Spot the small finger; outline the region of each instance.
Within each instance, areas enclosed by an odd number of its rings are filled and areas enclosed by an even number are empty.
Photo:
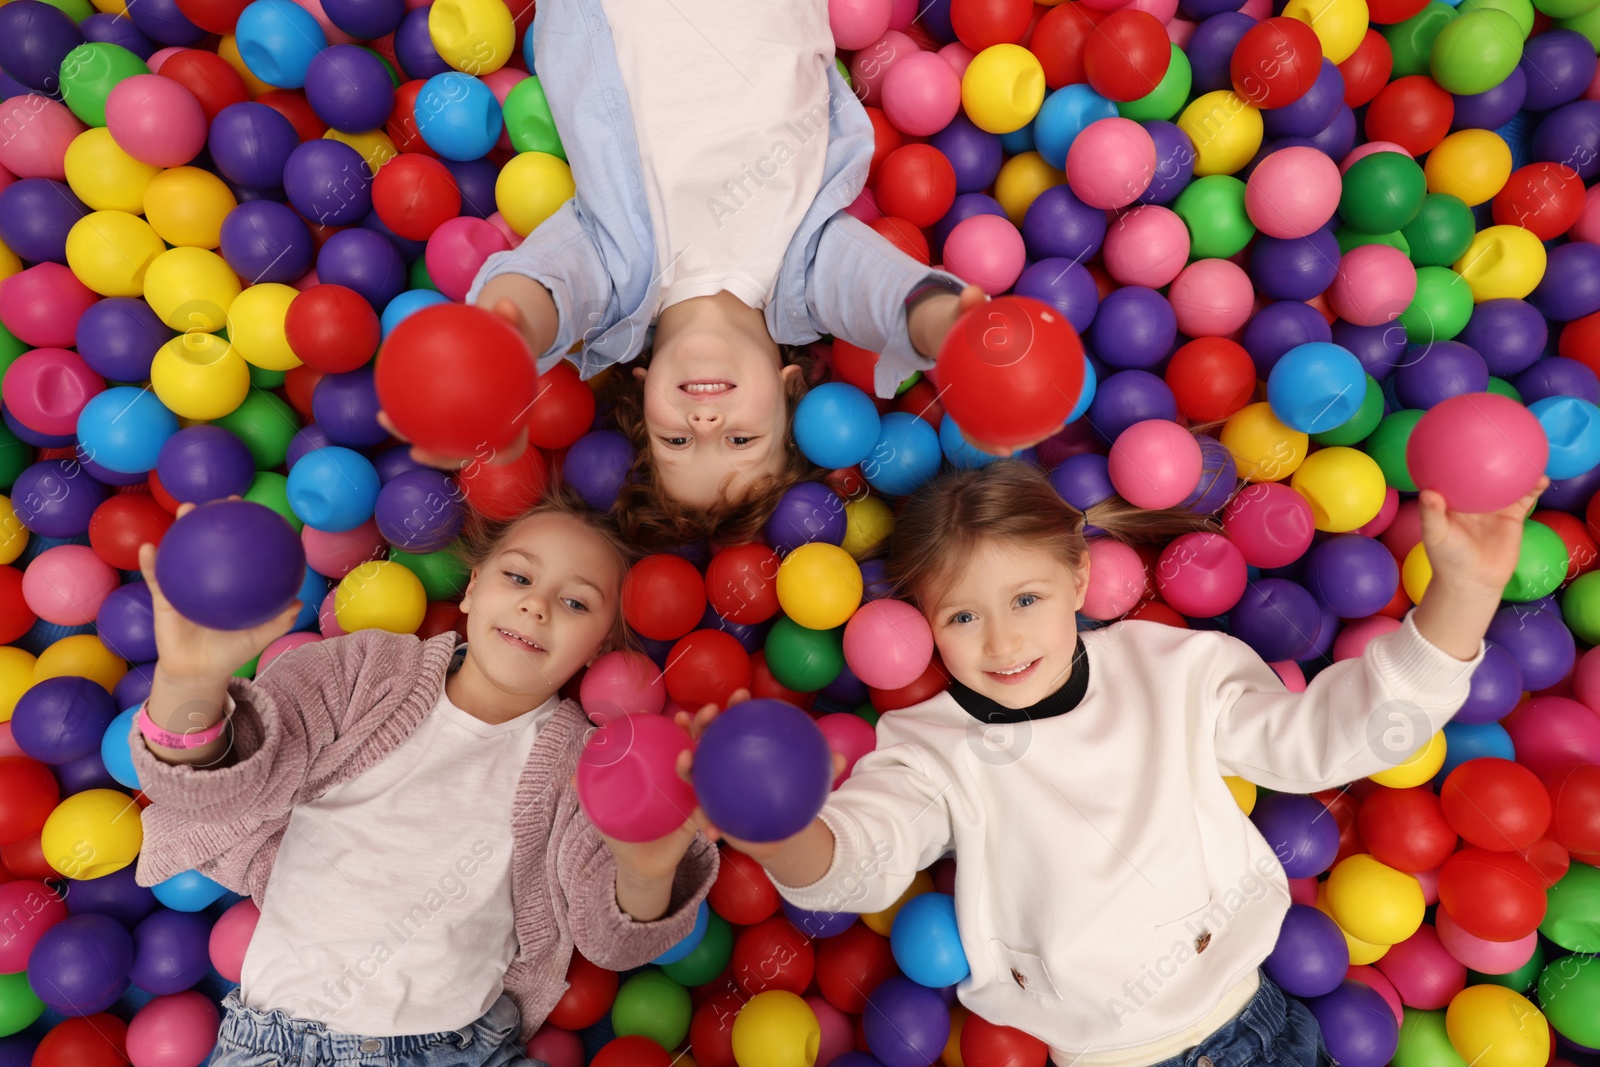
[[[380,410],[377,414],[376,418],[381,427],[398,440],[409,443],[409,441],[398,429],[386,413]]]
[[[197,505],[191,502],[180,504],[175,517],[180,519],[194,511]]]

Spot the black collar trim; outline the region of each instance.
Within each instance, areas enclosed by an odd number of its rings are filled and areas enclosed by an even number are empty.
[[[1012,724],[1049,718],[1067,713],[1079,706],[1086,694],[1090,673],[1089,660],[1081,635],[1074,656],[1072,671],[1066,680],[1057,690],[1030,707],[1016,709],[1008,708],[970,689],[953,678],[947,692],[975,720],[988,724]]]

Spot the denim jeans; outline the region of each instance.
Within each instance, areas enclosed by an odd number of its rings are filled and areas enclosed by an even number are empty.
[[[548,1067],[546,1063],[528,1058],[517,1038],[521,1020],[515,1004],[503,994],[481,1018],[455,1031],[394,1037],[372,1038],[329,1031],[322,1023],[290,1017],[281,1011],[262,1012],[242,1005],[237,987],[223,1001],[225,1013],[209,1067]]]
[[[1262,972],[1258,991],[1239,1013],[1198,1045],[1152,1067],[1330,1067],[1333,1062],[1324,1045],[1318,1023],[1304,1004],[1287,996]]]

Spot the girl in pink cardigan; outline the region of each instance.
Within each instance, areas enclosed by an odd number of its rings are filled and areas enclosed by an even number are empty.
[[[532,1064],[520,1048],[561,997],[573,947],[600,966],[620,970],[645,964],[687,936],[716,872],[716,850],[689,822],[661,840],[632,845],[604,838],[583,815],[571,782],[590,725],[577,703],[560,699],[559,689],[616,638],[627,549],[598,515],[556,499],[477,541],[465,600],[468,645],[459,650],[454,632],[427,639],[372,630],[314,643],[280,656],[253,682],[230,676],[291,625],[296,608],[251,631],[208,630],[176,614],[154,581],[154,546],[144,545],[140,562],[152,594],[160,656],[149,701],[137,719],[131,750],[148,806],[137,880],[147,886],[192,868],[255,900],[262,914],[244,961],[241,986],[229,994],[212,1067],[339,1064],[396,1067],[500,1067]]]

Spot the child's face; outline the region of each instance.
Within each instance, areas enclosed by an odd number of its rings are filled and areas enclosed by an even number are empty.
[[[1087,562],[1081,572],[1075,572],[1051,553],[991,540],[980,540],[949,586],[924,606],[944,666],[965,686],[1011,709],[1028,707],[1059,689],[1070,673],[1077,641],[1075,613],[1083,604],[1087,588]]]
[[[552,694],[601,651],[618,617],[623,568],[614,551],[584,523],[563,514],[540,514],[524,520],[504,538],[494,554],[474,572],[463,602],[471,660],[479,672],[503,694]]]

